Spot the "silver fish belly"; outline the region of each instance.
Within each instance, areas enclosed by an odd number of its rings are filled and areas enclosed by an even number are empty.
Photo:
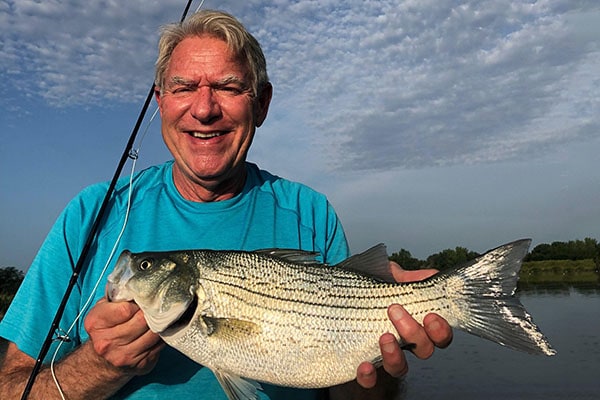
[[[550,355],[555,353],[513,294],[521,262],[529,246],[530,240],[521,240],[494,249],[468,264],[421,282],[402,284],[392,282],[387,255],[384,245],[378,245],[335,266],[325,266],[315,262],[313,253],[290,250],[267,250],[252,252],[207,250],[132,254],[124,251],[109,279],[109,296],[113,301],[134,300],[141,307],[152,330],[159,333],[166,342],[199,363],[212,369],[230,398],[255,399],[257,386],[249,380],[302,388],[328,387],[354,379],[357,366],[364,361],[378,362],[380,358],[379,337],[384,332],[396,332],[386,315],[389,304],[400,303],[420,323],[427,313],[435,312],[444,317],[452,326],[521,351]]]

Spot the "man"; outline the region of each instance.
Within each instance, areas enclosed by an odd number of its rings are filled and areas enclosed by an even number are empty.
[[[256,130],[265,121],[272,94],[263,53],[257,41],[231,16],[219,12],[203,11],[194,15],[181,25],[171,25],[165,28],[161,37],[156,72],[156,97],[161,113],[163,138],[175,161],[149,168],[135,175],[130,190],[128,178],[119,183],[76,289],[69,300],[61,325],[64,330],[77,320],[67,342],[60,345],[54,370],[58,384],[54,383],[50,368],[44,368],[39,375],[30,398],[58,398],[60,389],[66,398],[175,398],[179,396],[213,399],[225,396],[211,372],[164,345],[159,336],[149,330],[139,308],[133,303],[109,303],[94,287],[98,279],[105,286],[107,276],[101,272],[111,260],[112,249],[139,251],[201,248],[250,250],[278,247],[317,251],[327,263],[334,264],[350,256],[343,230],[333,209],[324,196],[305,186],[276,177],[245,160]],[[64,210],[39,251],[13,304],[0,326],[0,334],[11,342],[0,374],[0,398],[16,398],[21,394],[47,330],[107,187],[101,184],[84,189]],[[451,338],[451,330],[442,318],[432,314],[425,319],[426,330],[397,305],[390,307],[390,318],[403,338],[414,345],[413,353],[422,358],[430,356],[435,345],[446,346]],[[379,391],[362,389],[376,387],[378,375],[372,365],[366,362],[357,367],[357,382],[331,389],[331,396],[348,396],[351,392],[364,397],[378,395]],[[385,371],[392,376],[401,376],[407,372],[406,360],[393,335],[386,333],[380,339]],[[265,393],[275,398],[322,399],[324,392],[265,386]],[[397,279],[421,279],[423,272],[412,275],[395,267]],[[82,307],[90,295],[96,304],[88,311]],[[126,213],[128,218],[124,231],[120,234]],[[54,342],[50,355],[58,348]],[[76,319],[81,310],[84,318]]]

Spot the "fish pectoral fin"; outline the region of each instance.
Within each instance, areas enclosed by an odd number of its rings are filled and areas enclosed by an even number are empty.
[[[239,340],[248,336],[253,336],[260,333],[262,331],[259,325],[249,321],[231,318],[220,318],[208,316],[202,316],[203,321],[206,326],[209,335],[217,335],[225,340]]]
[[[213,370],[213,372],[226,394],[229,400],[255,400],[259,398],[256,390],[263,390],[258,382],[251,380],[219,370]]]

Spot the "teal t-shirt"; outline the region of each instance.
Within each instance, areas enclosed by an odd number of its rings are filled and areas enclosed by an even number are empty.
[[[138,172],[132,180],[131,203],[127,224],[111,258],[111,253],[121,231],[126,214],[129,192],[129,177],[119,180],[83,270],[71,295],[60,325],[61,329],[68,330],[100,278],[100,283],[91,304],[103,297],[107,278],[119,254],[125,249],[135,252],[193,249],[228,249],[251,250],[266,248],[293,248],[318,252],[326,263],[335,264],[350,256],[342,226],[327,198],[304,185],[279,178],[247,162],[247,180],[241,193],[230,200],[210,203],[198,203],[185,200],[173,185],[172,161]],[[86,188],[68,204],[47,236],[9,310],[0,324],[0,336],[17,344],[20,350],[36,359],[65,290],[108,186],[105,182]],[[227,399],[211,371],[168,347],[161,354],[158,364],[150,374],[134,378],[114,398],[140,399],[190,397],[196,399]],[[317,399],[318,391],[288,389],[263,385],[265,390],[260,398],[267,398],[265,392],[273,399]],[[83,326],[84,315],[69,334],[70,341],[62,344],[59,355],[63,356],[89,338]],[[57,346],[55,341],[45,361],[50,360]],[[101,274],[107,264],[107,272]]]

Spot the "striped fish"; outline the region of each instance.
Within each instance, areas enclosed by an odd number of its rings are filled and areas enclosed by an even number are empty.
[[[150,329],[160,334],[165,342],[213,371],[230,399],[256,399],[260,381],[282,386],[305,388],[328,387],[355,379],[356,367],[363,361],[380,362],[379,336],[385,332],[396,332],[387,315],[387,307],[393,303],[402,304],[413,317],[421,323],[426,314],[434,312],[445,318],[452,326],[511,348],[529,353],[551,355],[555,353],[514,294],[522,259],[527,253],[531,240],[519,240],[494,249],[467,264],[416,283],[396,283],[392,278],[385,246],[380,244],[335,266],[325,266],[315,260],[316,254],[302,251],[273,249],[250,252],[199,250],[137,253],[123,252],[109,278],[108,295],[111,301],[135,301],[143,311]]]

